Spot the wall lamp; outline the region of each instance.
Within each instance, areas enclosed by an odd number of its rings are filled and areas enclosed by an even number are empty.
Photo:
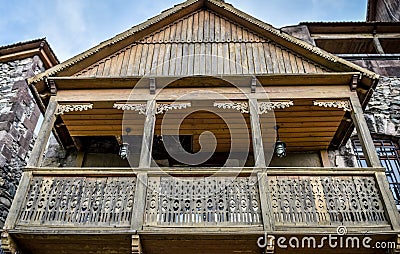
[[[286,156],[286,143],[280,140],[279,135],[279,126],[277,125],[273,128],[276,130],[277,136],[277,141],[275,142],[275,146],[274,151],[277,157],[281,158]]]
[[[129,144],[126,140],[126,138],[124,142],[124,140],[123,138],[123,142],[120,146],[119,155],[121,158],[122,159],[127,159],[129,156]],[[128,127],[128,128],[125,129],[126,133],[126,136],[128,136],[128,135],[131,130],[132,129]]]

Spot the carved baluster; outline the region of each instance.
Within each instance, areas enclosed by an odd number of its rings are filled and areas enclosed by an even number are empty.
[[[105,224],[106,225],[112,220],[112,216],[113,200],[113,190],[114,186],[111,178],[107,178],[107,186],[105,191],[104,204],[102,207],[101,218],[101,222]]]
[[[226,182],[226,178],[219,177],[219,178],[214,179],[216,180],[216,197],[215,195],[216,203],[216,213],[215,220],[217,224],[227,224],[229,221],[229,205],[228,200],[229,200],[227,196],[228,194],[228,187]]]
[[[30,187],[27,197],[28,197],[25,206],[24,204],[25,209],[22,213],[20,217],[20,222],[23,223],[32,223],[34,219],[34,214],[37,208],[38,201],[39,197],[39,193],[40,187],[42,184],[43,179],[40,177],[35,177]]]
[[[131,219],[133,212],[133,207],[135,194],[136,186],[136,178],[128,178],[127,181],[128,185],[127,192],[127,196],[125,208],[125,221],[129,223]]]
[[[172,200],[171,193],[169,189],[170,185],[169,177],[160,177],[160,194],[161,200],[160,207],[161,211],[160,220],[159,220],[161,224],[169,224],[171,219],[171,212],[172,212],[171,208],[171,204]]]
[[[48,199],[48,198],[53,181],[53,178],[46,178],[42,183],[40,190],[39,198],[37,206],[36,215],[35,213],[34,219],[36,223],[41,224],[46,220],[46,210]]]
[[[203,217],[205,210],[205,204],[204,206],[205,200],[205,193],[204,191],[206,187],[206,182],[205,178],[202,177],[196,180],[193,180],[193,188],[192,209],[192,220],[194,224],[200,225],[204,225],[204,221]]]
[[[248,182],[249,188],[249,193],[250,209],[249,207],[250,220],[251,224],[260,224],[261,222],[260,204],[257,179],[256,177],[251,177]]]
[[[327,206],[321,178],[319,177],[312,177],[310,181],[311,182],[312,190],[315,202],[316,216],[316,222],[321,225],[326,225],[330,224],[330,218],[327,213]]]
[[[280,194],[280,190],[279,188],[277,176],[268,176],[268,183],[271,200],[270,199],[272,211],[274,219],[274,221],[278,223],[281,222],[282,222],[281,214],[282,214],[279,209],[280,207],[280,199],[281,201]]]
[[[160,195],[160,177],[151,177],[148,182],[148,186],[147,190],[145,220],[147,225],[157,225],[158,222],[161,221],[162,213],[163,212],[161,208],[162,202],[162,195]]]
[[[217,207],[216,198],[217,191],[214,177],[210,177],[206,178],[206,180],[207,186],[206,184],[205,198],[205,208],[206,206],[204,222],[206,224],[216,224],[216,221],[215,216],[217,212],[216,207]]]

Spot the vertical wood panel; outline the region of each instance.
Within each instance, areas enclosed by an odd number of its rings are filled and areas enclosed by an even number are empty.
[[[126,75],[128,76],[132,76],[133,74],[132,75],[133,70],[133,66],[135,65],[136,56],[136,52],[138,48],[138,45],[134,45],[136,46],[133,46],[129,52],[130,52],[129,58],[128,67],[126,71]]]
[[[140,60],[138,71],[138,75],[142,76],[143,75],[145,74],[146,63],[147,55],[149,44],[143,44],[141,57]]]
[[[268,45],[264,44],[264,51],[266,60],[267,68],[269,74],[278,73],[279,73],[278,64],[276,59],[274,46],[271,44]]]

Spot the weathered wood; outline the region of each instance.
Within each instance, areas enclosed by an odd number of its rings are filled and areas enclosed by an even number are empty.
[[[258,185],[260,198],[261,210],[263,222],[264,231],[266,232],[270,232],[274,230],[274,223],[271,204],[269,194],[267,173],[260,173],[260,172],[257,174],[258,178]]]
[[[377,53],[381,54],[385,54],[385,53],[381,44],[378,37],[376,36],[374,36],[373,39],[374,46],[377,52]]]
[[[266,167],[265,157],[263,144],[262,137],[260,121],[258,111],[258,106],[257,99],[251,98],[249,100],[249,106],[250,118],[253,149],[255,163],[255,167],[264,168]]]
[[[52,131],[56,117],[55,113],[56,113],[58,107],[58,103],[56,97],[52,96],[50,99],[39,133],[29,159],[28,163],[28,167],[33,167],[40,166],[43,158],[43,154],[45,150],[47,143]]]
[[[375,174],[381,195],[386,209],[387,215],[390,221],[393,228],[393,230],[395,230],[399,231],[400,229],[400,217],[397,206],[396,205],[393,197],[393,193],[391,192],[385,172],[377,172]]]
[[[23,172],[22,175],[18,188],[6,219],[3,229],[7,230],[15,228],[16,223],[24,202],[26,198],[28,190],[29,190],[31,178],[32,178],[32,172]]]
[[[147,100],[146,113],[146,118],[144,124],[143,135],[139,165],[140,168],[148,168],[150,167],[152,158],[151,158],[153,139],[154,133],[154,129],[156,117],[155,118],[156,106],[156,101],[154,100],[149,100],[148,102]]]
[[[146,195],[148,183],[148,178],[147,173],[143,172],[145,173],[138,173],[137,178],[136,184],[135,197],[133,207],[133,212],[131,222],[131,229],[137,231],[142,229],[144,222],[144,214],[146,203]]]
[[[381,167],[381,164],[375,148],[374,143],[365,120],[362,108],[358,97],[356,93],[354,93],[350,98],[352,108],[351,115],[353,122],[357,131],[357,134],[361,144],[364,155],[368,166],[373,167]]]
[[[325,167],[330,167],[330,163],[328,151],[326,150],[320,150],[321,161],[324,168]]]

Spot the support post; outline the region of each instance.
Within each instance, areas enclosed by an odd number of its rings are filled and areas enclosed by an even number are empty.
[[[140,168],[150,168],[151,164],[151,158],[153,140],[154,134],[154,130],[156,119],[155,112],[156,114],[156,101],[154,100],[149,100],[148,102],[147,100],[146,111],[146,118],[144,123],[144,127],[140,158],[139,165]]]
[[[144,223],[144,217],[146,200],[146,196],[148,181],[148,177],[147,173],[138,173],[137,178],[136,184],[135,197],[133,206],[133,210],[131,224],[131,229],[136,231],[141,230]]]
[[[375,148],[374,143],[365,120],[361,104],[360,105],[359,99],[355,91],[350,97],[351,106],[352,106],[351,116],[354,124],[357,131],[357,134],[361,144],[363,152],[365,156],[367,163],[368,167],[382,167],[377,153]]]
[[[27,167],[39,167],[41,164],[43,158],[43,154],[52,131],[56,117],[55,113],[57,112],[58,104],[55,96],[52,96],[47,107],[45,115],[36,141],[30,156]]]
[[[382,46],[381,45],[381,44],[378,37],[376,36],[374,36],[373,39],[374,46],[378,54],[385,54],[385,53]]]
[[[17,222],[18,216],[19,215],[27,195],[29,189],[32,176],[32,172],[23,172],[14,198],[8,213],[3,229],[5,230],[14,229]]]
[[[264,151],[262,136],[259,116],[258,111],[259,113],[257,99],[253,98],[249,98],[249,109],[250,117],[251,129],[253,148],[255,167],[260,168],[265,168],[266,166]]]
[[[267,173],[263,172],[259,172],[258,175],[258,183],[260,199],[260,203],[262,216],[264,231],[269,233],[273,231],[274,227],[274,223],[272,213],[273,210],[270,204],[270,200],[271,200],[269,196],[268,183]]]
[[[384,172],[376,172],[375,174],[377,181],[377,182],[382,198],[384,204],[387,212],[388,218],[390,220],[393,230],[397,231],[398,233],[400,230],[400,216],[394,200],[392,192],[391,192],[389,184],[386,177],[386,173]]]

